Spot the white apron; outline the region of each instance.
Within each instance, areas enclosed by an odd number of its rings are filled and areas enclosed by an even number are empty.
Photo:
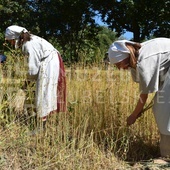
[[[36,84],[36,103],[37,113],[40,117],[44,117],[48,115],[51,111],[53,111],[57,109],[57,89],[59,74],[59,64],[58,51],[48,42],[44,39],[34,35],[31,36],[32,39],[24,44],[22,48],[23,53],[27,55],[28,57],[28,61],[29,75],[37,75],[38,78]]]
[[[170,69],[169,69],[166,75],[165,80],[163,84],[163,86],[161,90],[157,92],[154,98],[154,103],[153,110],[155,118],[155,119],[157,123],[158,128],[161,134],[168,135],[170,135]]]
[[[54,51],[49,57],[42,61],[41,62],[40,68],[36,85],[36,104],[37,112],[40,117],[44,117],[48,115],[51,111],[53,111],[57,109],[57,89],[59,73],[59,63],[57,51]]]

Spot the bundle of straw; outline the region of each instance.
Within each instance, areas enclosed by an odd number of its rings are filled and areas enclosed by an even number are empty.
[[[24,108],[24,104],[26,99],[26,94],[24,90],[21,89],[20,88],[12,99],[10,105],[10,107],[14,108],[14,111],[18,113],[19,113],[23,112]]]

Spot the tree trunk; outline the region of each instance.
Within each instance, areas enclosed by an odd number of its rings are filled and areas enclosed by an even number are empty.
[[[140,28],[137,22],[136,24],[135,22],[133,31],[134,41],[136,42],[140,42]]]

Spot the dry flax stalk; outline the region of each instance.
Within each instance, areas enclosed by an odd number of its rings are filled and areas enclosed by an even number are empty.
[[[14,111],[20,113],[18,112],[22,112],[24,109],[24,105],[26,97],[26,93],[23,91],[25,90],[19,89],[12,100],[11,99],[10,107],[14,108]]]

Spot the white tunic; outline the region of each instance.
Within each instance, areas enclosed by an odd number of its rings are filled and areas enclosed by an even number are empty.
[[[169,135],[170,135],[170,39],[166,38],[155,38],[157,39],[150,40],[145,42],[141,44],[142,46],[140,50],[139,51],[139,56],[138,58],[136,71],[131,69],[133,80],[139,83],[140,91],[141,93],[146,94],[156,92],[156,94],[154,98],[154,103],[153,110],[155,117],[159,130],[162,134]]]
[[[47,116],[50,112],[56,110],[57,108],[57,88],[59,73],[59,66],[58,51],[48,42],[44,39],[34,35],[31,35],[31,40],[26,42],[27,43],[23,44],[22,49],[23,53],[27,55],[28,57],[28,64],[29,74],[32,75],[36,75],[38,76],[36,84],[36,102],[37,114],[41,117]]]

